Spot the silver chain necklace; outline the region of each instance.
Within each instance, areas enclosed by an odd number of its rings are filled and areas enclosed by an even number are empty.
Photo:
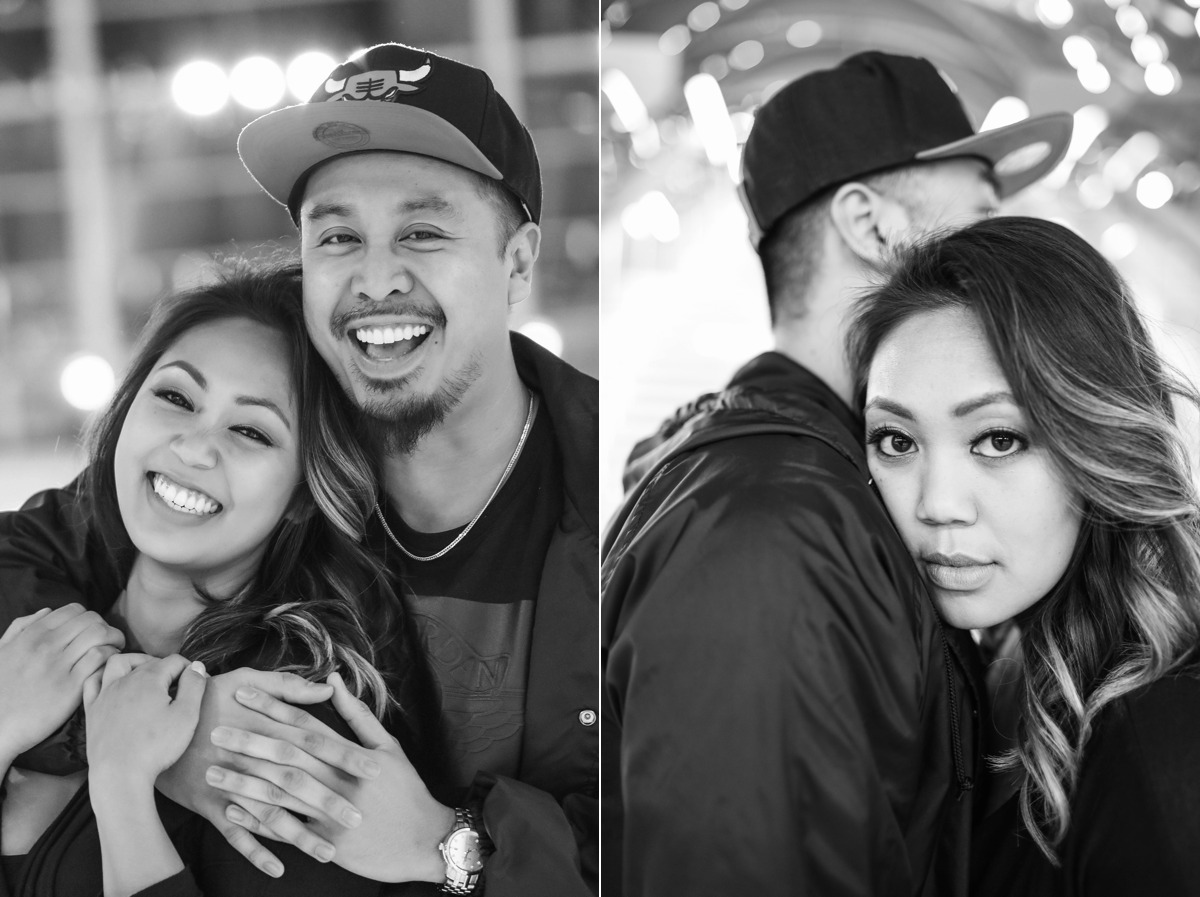
[[[388,525],[377,500],[373,508],[389,538],[406,556],[415,561],[426,562],[437,559],[445,555],[464,539],[485,512],[516,464],[531,429],[537,405],[536,395],[531,392],[527,415],[519,441],[501,477],[482,507],[459,534],[447,545],[439,551],[429,556],[419,556],[409,551],[398,539]]]

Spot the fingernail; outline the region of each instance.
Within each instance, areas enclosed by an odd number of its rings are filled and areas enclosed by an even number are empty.
[[[236,697],[241,700],[252,700],[258,696],[258,692],[253,688],[246,686],[242,686],[237,689],[235,693]]]
[[[335,679],[338,685],[344,685],[343,681],[339,673],[333,672],[328,676],[328,680],[331,684]]]
[[[322,843],[317,845],[314,851],[316,858],[323,862],[328,862],[332,860],[335,853],[334,849],[331,845]]]
[[[341,814],[343,821],[350,827],[356,827],[362,823],[362,815],[356,808],[347,808]]]
[[[277,878],[283,874],[283,868],[277,861],[268,861],[266,864],[266,872],[271,876]]]
[[[201,675],[207,677],[205,664],[201,661],[197,660],[190,664],[191,669]]]
[[[231,730],[222,726],[212,730],[210,738],[213,743],[220,744],[227,743],[230,739],[232,734]]]
[[[381,768],[378,763],[372,760],[366,759],[361,762],[361,769],[367,776],[373,778],[379,775],[381,771]]]
[[[246,821],[246,815],[242,809],[233,805],[229,805],[226,809],[226,816],[229,820],[240,824]]]
[[[224,772],[218,768],[214,767],[209,767],[206,772],[206,781],[210,784],[218,784],[222,782],[224,778]]]

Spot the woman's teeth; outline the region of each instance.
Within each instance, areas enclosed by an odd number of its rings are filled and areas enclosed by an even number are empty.
[[[154,474],[152,481],[153,491],[165,502],[175,510],[201,516],[213,514],[222,509],[220,504],[202,493],[187,489],[173,482],[160,474]]]
[[[432,331],[428,325],[404,325],[396,327],[368,327],[358,328],[354,333],[359,342],[376,345],[385,345],[408,340],[426,335]]]

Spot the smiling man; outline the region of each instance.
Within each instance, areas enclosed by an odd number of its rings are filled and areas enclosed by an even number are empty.
[[[382,490],[370,539],[404,588],[406,608],[417,623],[436,688],[446,749],[444,783],[424,782],[440,801],[412,792],[412,767],[381,762],[383,773],[346,793],[363,811],[362,826],[321,833],[337,848],[334,860],[368,876],[393,881],[432,879],[453,893],[468,893],[486,878],[488,894],[586,894],[585,879],[594,879],[596,740],[596,383],[508,329],[509,309],[529,297],[540,244],[541,177],[533,141],[484,72],[423,50],[385,43],[336,68],[308,103],[270,113],[247,126],[238,142],[243,162],[268,193],[287,206],[300,229],[305,317],[314,344],[357,407],[379,465]],[[250,798],[262,796],[254,782],[232,775],[225,786]],[[285,837],[296,827],[289,821],[274,828]]]
[[[362,744],[346,740],[292,705],[328,699],[331,689],[276,674],[243,671],[211,679],[192,746],[158,786],[220,827],[231,843],[263,870],[277,876],[281,865],[249,832],[290,842],[317,857],[382,882],[429,882],[447,893],[563,897],[597,890],[598,672],[597,382],[508,328],[509,310],[529,296],[540,244],[541,175],[531,137],[483,71],[423,50],[383,43],[338,66],[307,103],[271,112],[248,125],[238,141],[244,164],[267,193],[287,207],[300,230],[305,321],[313,343],[359,411],[364,439],[378,462],[379,492],[365,539],[384,562],[424,647],[425,666],[411,675],[429,681],[429,715],[439,748],[417,768],[376,720],[340,692],[335,701]],[[30,541],[0,557],[1,583],[34,607],[72,600],[62,588],[47,596],[30,567],[56,563]],[[332,816],[343,824],[304,823],[304,818]],[[380,645],[401,635],[381,630]]]

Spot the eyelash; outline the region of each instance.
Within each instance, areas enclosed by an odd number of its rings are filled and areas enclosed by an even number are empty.
[[[176,389],[168,387],[162,387],[151,390],[154,396],[175,406],[191,412],[195,408],[186,395]],[[238,425],[230,428],[231,431],[266,446],[274,446],[274,441],[259,429],[244,425]]]
[[[1004,461],[1028,450],[1029,440],[1018,432],[1008,428],[996,427],[987,429],[974,438],[970,443],[972,453],[991,461]],[[899,437],[915,445],[914,439],[895,427],[885,425],[874,428],[868,435],[867,442],[868,446],[874,447],[878,455],[885,459],[900,459],[916,453],[912,451],[904,452],[898,454],[885,452],[881,447],[883,440],[890,436]],[[1011,439],[1018,447],[1001,455],[985,455],[975,450],[985,440],[999,437]]]

